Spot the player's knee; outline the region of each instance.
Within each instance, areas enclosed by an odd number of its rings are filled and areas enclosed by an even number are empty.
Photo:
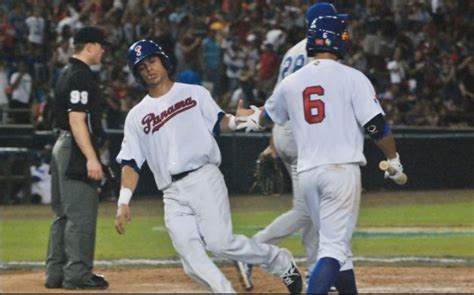
[[[344,251],[334,248],[332,249],[320,249],[319,255],[317,256],[322,257],[329,257],[335,259],[339,262],[341,266],[345,264],[348,259],[350,259],[350,256]]]
[[[206,249],[210,251],[217,256],[221,256],[219,255],[224,254],[229,250],[230,247],[230,243],[224,240],[223,240],[216,239],[211,241],[206,241]]]

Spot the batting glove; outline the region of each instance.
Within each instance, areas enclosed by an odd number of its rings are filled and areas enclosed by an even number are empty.
[[[225,115],[228,116],[229,120],[229,124],[228,126],[230,130],[234,131],[243,129],[247,127],[247,117],[237,117],[229,114]]]
[[[400,180],[403,174],[403,167],[400,161],[400,158],[398,153],[397,153],[395,158],[391,159],[387,159],[387,161],[390,165],[395,171],[396,172],[391,174],[387,171],[385,171],[384,177],[387,178],[389,178],[395,181],[396,182]]]
[[[260,125],[259,122],[260,112],[261,114],[262,110],[254,105],[251,105],[250,107],[253,111],[254,109],[254,113],[248,116],[247,119],[245,132],[250,133],[248,132],[255,131],[262,131],[266,128],[265,127]]]

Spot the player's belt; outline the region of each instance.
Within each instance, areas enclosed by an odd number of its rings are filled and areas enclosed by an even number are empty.
[[[179,174],[171,175],[172,182],[178,181],[179,180],[185,177],[190,173],[199,169],[200,168],[196,168],[196,169],[191,170],[180,173]]]

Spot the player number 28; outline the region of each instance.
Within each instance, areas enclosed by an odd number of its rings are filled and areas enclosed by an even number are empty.
[[[325,118],[325,106],[324,102],[320,99],[311,99],[312,95],[324,96],[324,89],[320,86],[313,86],[311,87],[307,87],[303,92],[303,104],[305,119],[309,124],[316,124],[322,122]]]

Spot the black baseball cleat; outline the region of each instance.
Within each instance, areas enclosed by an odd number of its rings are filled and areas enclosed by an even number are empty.
[[[100,290],[107,289],[109,285],[109,283],[105,280],[104,276],[96,274],[92,274],[94,275],[88,280],[77,285],[73,284],[65,283],[63,281],[63,285],[64,289],[71,290]]]
[[[61,281],[55,282],[46,281],[45,283],[45,287],[49,289],[55,289],[62,288],[62,283]]]
[[[291,264],[288,270],[282,275],[280,277],[283,282],[286,286],[290,293],[291,294],[301,294],[303,287],[303,282],[301,274],[297,267],[297,266],[294,260],[292,258]]]
[[[239,261],[235,261],[234,263],[237,269],[239,276],[241,282],[246,291],[251,291],[254,287],[252,280],[252,265],[244,263]]]

